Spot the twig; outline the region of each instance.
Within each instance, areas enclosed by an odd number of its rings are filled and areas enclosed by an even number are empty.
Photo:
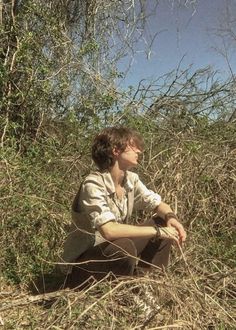
[[[186,267],[190,276],[194,283],[197,289],[200,290],[200,289],[196,281],[192,272],[190,268],[183,252],[183,250],[179,243],[178,242],[178,247],[180,251]]]
[[[33,303],[33,304],[36,303],[43,301],[47,301],[52,299],[61,297],[67,294],[71,293],[71,290],[62,290],[60,291],[47,293],[35,296],[26,296],[26,297],[14,300],[10,303],[6,304],[4,307],[4,305],[0,308],[0,312],[1,311],[7,310],[18,306],[24,306]],[[84,297],[84,293],[77,293],[76,294],[81,296],[79,297]]]

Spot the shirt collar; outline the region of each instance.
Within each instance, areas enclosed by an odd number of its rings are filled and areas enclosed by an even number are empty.
[[[125,190],[129,192],[130,191],[132,191],[134,187],[129,177],[130,176],[129,173],[131,173],[127,171],[124,179],[125,180],[124,182],[124,186]]]
[[[102,172],[101,174],[103,178],[104,182],[104,183],[109,194],[115,193],[115,188],[114,183],[111,176],[110,172],[106,171],[108,172]],[[124,187],[127,192],[132,191],[133,189],[133,185],[130,180],[129,177],[129,173],[128,170],[125,174],[124,181]]]

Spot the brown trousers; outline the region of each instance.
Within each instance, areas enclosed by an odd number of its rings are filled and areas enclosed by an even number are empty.
[[[122,238],[109,242],[105,242],[91,248],[81,255],[76,261],[76,265],[73,267],[72,272],[68,277],[68,285],[71,287],[75,287],[84,283],[91,277],[97,280],[101,279],[109,273],[112,275],[117,276],[134,275],[135,267],[138,266],[149,268],[153,265],[160,267],[166,267],[168,264],[171,245],[172,244],[170,240],[159,240],[153,243],[150,239],[137,238],[133,239],[127,238]]]

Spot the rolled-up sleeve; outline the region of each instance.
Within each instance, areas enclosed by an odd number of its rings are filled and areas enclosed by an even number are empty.
[[[85,181],[81,188],[79,204],[80,204],[80,209],[87,214],[89,219],[91,222],[93,228],[98,229],[102,225],[110,221],[115,221],[116,217],[109,207],[107,202],[106,193],[105,189],[103,184],[95,180],[91,179]]]
[[[134,186],[134,209],[137,210],[142,210],[153,211],[156,207],[160,205],[161,201],[161,196],[153,191],[148,189],[141,181],[137,175]]]

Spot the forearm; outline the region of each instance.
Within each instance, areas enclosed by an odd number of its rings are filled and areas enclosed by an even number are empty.
[[[163,219],[166,220],[166,215],[168,215],[168,213],[173,213],[173,211],[169,205],[163,202],[159,203],[161,204],[155,209],[156,216],[157,215]]]
[[[99,230],[101,234],[105,239],[109,240],[113,240],[121,238],[136,238],[134,237],[150,238],[155,237],[156,233],[156,230],[154,226],[139,226],[123,224],[117,223],[113,221],[111,221],[99,227]]]

